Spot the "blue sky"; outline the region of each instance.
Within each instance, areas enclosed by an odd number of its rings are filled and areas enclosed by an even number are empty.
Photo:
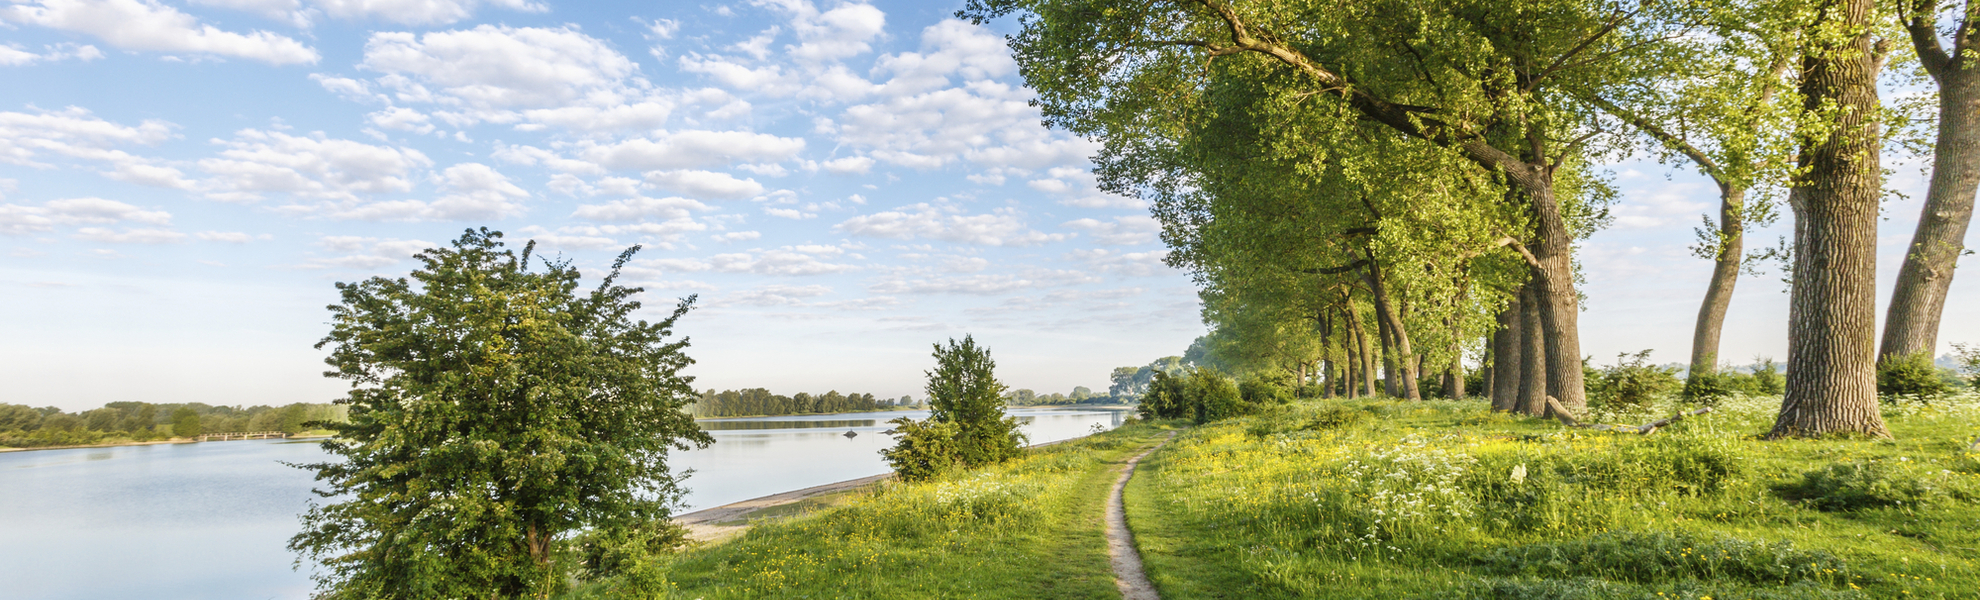
[[[679,296],[700,294],[700,307],[685,322],[699,388],[767,387],[780,393],[833,390],[919,396],[930,343],[971,332],[992,348],[1006,382],[1046,392],[1105,386],[1107,370],[1178,353],[1203,330],[1188,278],[1166,267],[1144,204],[1096,191],[1086,169],[1092,144],[1042,127],[998,31],[954,21],[951,3],[785,1],[702,5],[449,0],[8,0],[0,5],[0,281],[7,317],[0,325],[1,401],[78,409],[118,400],[256,405],[334,399],[344,384],[322,378],[318,351],[335,282],[408,272],[411,254],[483,225],[543,244],[595,272],[628,244],[646,246],[627,273],[657,314]],[[1616,226],[1583,246],[1589,279],[1583,350],[1604,362],[1618,351],[1658,348],[1657,360],[1682,359],[1708,264],[1686,254],[1693,224],[1716,202],[1711,187],[1687,172],[1634,160],[1614,167],[1625,196]],[[1734,304],[1725,356],[1785,355],[1785,295],[1772,275],[1746,279]],[[1915,201],[1887,205],[1882,274],[1886,287],[1916,217]],[[1958,314],[1977,292],[1971,277],[1956,284],[1943,341],[1980,341],[1980,320]],[[1896,166],[1893,186],[1921,195],[1916,166]]]

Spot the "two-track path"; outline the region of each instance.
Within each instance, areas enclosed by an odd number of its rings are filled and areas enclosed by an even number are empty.
[[[1159,595],[1145,573],[1140,556],[1127,523],[1123,502],[1123,490],[1141,459],[1158,450],[1175,437],[1177,432],[1171,431],[1163,441],[1135,456],[1125,463],[1106,503],[1106,539],[1117,586],[1125,600],[1159,600]]]

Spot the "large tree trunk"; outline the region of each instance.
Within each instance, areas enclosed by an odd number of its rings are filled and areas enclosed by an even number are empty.
[[[1880,188],[1878,101],[1870,32],[1874,0],[1824,0],[1807,30],[1811,40],[1802,63],[1801,90],[1806,109],[1830,127],[1818,138],[1804,140],[1798,164],[1806,170],[1791,197],[1796,217],[1796,250],[1790,302],[1789,350],[1782,407],[1769,438],[1850,432],[1889,437],[1879,412],[1875,384],[1875,257]],[[1851,37],[1845,41],[1836,39],[1838,29]]]
[[[1388,397],[1393,398],[1398,396],[1396,372],[1396,364],[1393,337],[1388,320],[1382,317],[1380,307],[1375,306],[1375,318],[1380,345],[1382,388],[1384,394]]]
[[[1370,261],[1364,276],[1373,291],[1378,320],[1387,325],[1388,337],[1394,341],[1395,357],[1390,364],[1398,367],[1390,372],[1392,376],[1388,386],[1391,395],[1414,400],[1421,400],[1417,377],[1420,368],[1404,323],[1388,292],[1379,268],[1370,253]]]
[[[1466,396],[1465,386],[1466,382],[1463,361],[1463,353],[1461,347],[1453,356],[1448,370],[1445,375],[1445,389],[1447,398],[1453,400],[1464,400]]]
[[[1545,358],[1545,395],[1552,395],[1570,412],[1579,414],[1586,410],[1585,384],[1578,335],[1578,295],[1574,285],[1571,240],[1552,189],[1552,175],[1543,168],[1536,168],[1546,175],[1535,178],[1545,183],[1526,190],[1534,204],[1538,237],[1530,250],[1538,262],[1536,294],[1530,298],[1538,307],[1539,327],[1543,334]]]
[[[1722,183],[1718,248],[1711,279],[1695,325],[1688,379],[1716,373],[1724,321],[1738,278],[1743,258],[1743,222],[1742,215],[1745,190]]]
[[[1888,359],[1920,353],[1936,356],[1936,342],[1945,303],[1973,212],[1976,188],[1980,186],[1980,62],[1972,54],[1980,51],[1980,32],[1966,19],[1961,19],[1950,55],[1937,44],[1936,11],[1926,10],[1918,13],[1909,26],[1916,51],[1940,89],[1940,107],[1932,175],[1920,219],[1897,278],[1886,317],[1879,358]],[[1971,0],[1962,14],[1973,14]]]
[[[1547,346],[1544,339],[1547,333],[1542,322],[1543,300],[1544,293],[1536,279],[1523,286],[1521,339],[1521,372],[1516,410],[1521,413],[1534,416],[1545,416],[1547,409],[1545,399],[1549,393]]]
[[[1495,334],[1493,363],[1494,383],[1491,391],[1493,410],[1509,412],[1517,410],[1524,365],[1523,353],[1525,338],[1523,332],[1525,313],[1523,309],[1524,285],[1511,296],[1506,308],[1498,314],[1498,328]]]
[[[1492,396],[1495,383],[1495,377],[1496,367],[1494,369],[1496,332],[1492,335],[1488,335],[1484,341],[1480,372],[1482,377],[1482,382],[1480,394],[1496,406],[1496,399]]]

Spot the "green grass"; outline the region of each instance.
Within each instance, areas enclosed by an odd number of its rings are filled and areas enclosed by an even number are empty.
[[[1969,396],[1929,406],[1907,405],[1885,411],[1896,440],[1758,440],[1771,423],[1776,398],[1729,400],[1718,414],[1695,418],[1649,436],[1571,430],[1552,422],[1487,413],[1482,402],[1304,402],[1270,414],[1210,424],[1187,432],[1147,460],[1127,489],[1126,504],[1148,571],[1166,599],[1221,598],[1796,598],[1980,598],[1980,463],[1965,448],[1980,431],[1980,397]],[[1633,414],[1598,415],[1611,422],[1641,423],[1675,407],[1661,406]]]
[[[1157,442],[1169,429],[1143,422],[1075,441],[1034,449],[1010,463],[920,484],[889,483],[817,512],[763,522],[737,538],[664,557],[636,575],[580,587],[565,598],[891,598],[1118,598],[1106,552],[1102,508],[1119,466],[1137,452]]]

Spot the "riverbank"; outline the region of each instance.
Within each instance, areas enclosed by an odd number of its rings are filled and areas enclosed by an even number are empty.
[[[227,441],[250,441],[248,440],[217,440],[201,441],[190,438],[176,437],[160,440],[112,442],[99,444],[48,446],[26,447],[0,447],[0,453],[32,451],[93,448],[107,448],[169,444],[209,443]],[[280,438],[285,440],[318,439],[333,437],[333,434],[326,432],[311,432]]]
[[[1301,402],[1274,413],[1194,427],[1148,458],[1124,490],[1125,516],[1150,579],[1163,598],[1386,598],[1713,599],[1972,598],[1971,581],[1980,580],[1980,457],[1968,448],[1980,427],[1980,397],[1884,407],[1895,440],[1761,440],[1778,406],[1778,398],[1731,399],[1710,415],[1689,419],[1646,436],[1566,428],[1557,422],[1492,413],[1480,402]],[[668,584],[635,592],[603,581],[570,598],[924,597],[1115,598],[1097,512],[1114,467],[1165,432],[1144,423],[1038,451],[1009,465],[922,484],[881,483],[810,499],[726,542],[700,545],[649,565]],[[1646,422],[1677,407],[1659,406],[1635,412],[1592,417],[1611,423]]]

